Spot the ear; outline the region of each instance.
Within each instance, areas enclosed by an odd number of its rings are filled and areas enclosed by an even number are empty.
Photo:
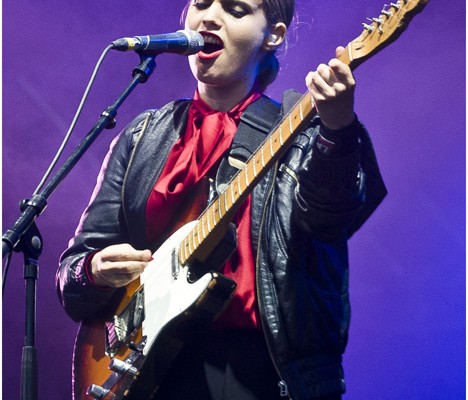
[[[263,46],[265,50],[269,51],[276,50],[283,42],[286,36],[287,28],[285,24],[281,22],[278,22],[270,29],[265,39]]]

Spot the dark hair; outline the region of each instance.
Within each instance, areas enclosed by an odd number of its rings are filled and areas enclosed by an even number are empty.
[[[263,0],[263,8],[266,19],[269,25],[272,26],[279,22],[283,22],[288,28],[294,19],[295,0]],[[276,56],[276,50],[272,50],[265,55],[260,65],[256,81],[257,86],[262,90],[264,90],[275,80],[280,68],[279,62]]]
[[[273,25],[279,22],[283,22],[288,28],[291,23],[293,19],[294,15],[295,4],[295,0],[264,0],[263,5],[264,13],[268,23],[271,25]]]

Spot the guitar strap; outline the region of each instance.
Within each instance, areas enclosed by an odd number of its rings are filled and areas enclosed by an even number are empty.
[[[263,95],[255,102],[248,106],[241,117],[239,125],[229,152],[222,160],[216,174],[216,179],[210,186],[210,190],[209,203],[215,197],[220,194],[238,170],[243,168],[246,162],[254,152],[258,149],[277,122],[279,122],[283,114],[290,110],[302,95],[294,90],[288,90],[283,93],[282,105]],[[237,246],[237,236],[235,224],[231,222],[228,230],[218,245],[210,255],[203,265],[191,265],[191,272],[195,278],[199,277],[208,270],[215,270],[219,268],[233,252]]]
[[[210,184],[209,203],[222,192],[231,179],[245,164],[250,157],[261,145],[276,123],[280,121],[281,117],[291,109],[302,95],[294,90],[288,90],[283,93],[283,100],[282,105],[265,96],[260,97],[257,101],[248,106],[241,117],[239,125],[229,152],[222,160],[216,174],[215,181]],[[196,280],[207,271],[219,269],[237,247],[237,236],[235,224],[231,222],[223,238],[207,259],[202,264],[195,261],[190,268],[190,279]]]
[[[216,191],[220,193],[236,172],[243,167],[249,158],[259,147],[271,130],[275,122],[279,120],[281,105],[264,95],[247,107],[241,117],[240,122],[228,155],[223,159],[218,169],[216,176]]]
[[[248,159],[257,149],[266,138],[274,124],[280,118],[280,113],[281,105],[277,103],[265,96],[262,96],[255,102],[248,106],[242,115],[239,125],[229,152],[222,160],[218,168],[215,181],[211,183],[209,201],[210,202],[222,191],[237,171],[243,167]],[[190,268],[189,279],[196,280],[209,270],[216,270],[220,268],[237,247],[237,239],[236,226],[231,222],[227,231],[216,248],[213,250],[209,258],[202,263],[193,262]]]

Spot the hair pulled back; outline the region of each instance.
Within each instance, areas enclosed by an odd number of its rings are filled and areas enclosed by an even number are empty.
[[[273,26],[279,22],[283,22],[288,28],[294,19],[295,0],[263,0],[263,9],[268,25]],[[261,90],[265,90],[276,78],[279,71],[280,65],[276,55],[276,50],[271,50],[264,57],[259,67],[259,71],[257,76],[256,83]]]

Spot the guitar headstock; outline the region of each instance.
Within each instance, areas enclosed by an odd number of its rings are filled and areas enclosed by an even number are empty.
[[[382,49],[397,39],[406,28],[413,17],[415,15],[423,10],[429,0],[396,0],[389,5],[385,5],[378,18],[369,18],[369,23],[363,23],[364,29],[360,36],[348,44],[340,59],[349,65],[353,69]]]

